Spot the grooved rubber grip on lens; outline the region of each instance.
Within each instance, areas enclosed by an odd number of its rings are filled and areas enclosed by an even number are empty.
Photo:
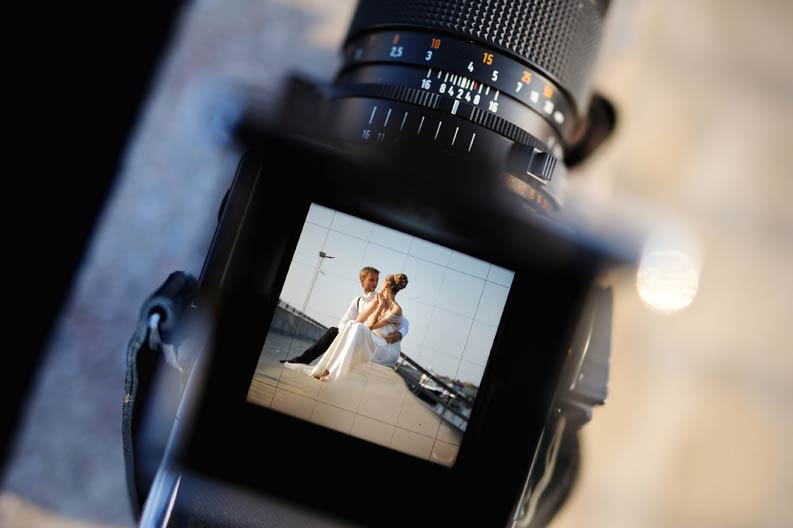
[[[590,79],[600,41],[607,0],[360,0],[347,37],[347,41],[365,31],[383,27],[408,27],[442,31],[479,42],[512,54],[545,72],[574,98],[579,109],[584,108],[588,99]]]

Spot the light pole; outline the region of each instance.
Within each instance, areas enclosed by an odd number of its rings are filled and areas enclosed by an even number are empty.
[[[323,251],[319,251],[319,255],[317,263],[312,280],[309,287],[301,312],[305,313],[306,308],[308,303],[320,270],[324,258],[331,259],[336,257],[328,255]]]

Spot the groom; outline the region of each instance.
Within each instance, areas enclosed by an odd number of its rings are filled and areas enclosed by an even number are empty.
[[[340,321],[338,326],[343,327],[348,321],[355,320],[364,306],[374,299],[379,278],[379,270],[368,266],[360,270],[359,277],[364,294],[352,300],[346,312]],[[299,356],[288,360],[280,360],[281,363],[292,363],[309,364],[325,352],[339,333],[339,327],[331,327],[311,346]],[[393,343],[401,340],[408,333],[408,320],[403,317],[403,323],[400,329],[384,337],[388,343]]]

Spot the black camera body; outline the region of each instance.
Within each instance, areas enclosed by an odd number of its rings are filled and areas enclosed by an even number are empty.
[[[533,522],[532,500],[546,489],[564,433],[569,437],[606,396],[611,298],[594,284],[603,269],[627,257],[604,240],[585,234],[564,219],[564,156],[580,161],[613,127],[613,114],[601,98],[583,114],[594,35],[581,35],[582,21],[601,21],[606,6],[599,2],[514,2],[493,13],[479,4],[399,1],[386,3],[361,2],[345,46],[346,65],[331,86],[292,80],[274,118],[263,118],[254,98],[236,134],[247,150],[221,209],[218,226],[191,306],[212,328],[185,372],[186,389],[178,395],[173,427],[138,426],[132,441],[139,465],[131,486],[148,495],[141,523],[260,526],[340,523],[367,525],[510,525]],[[411,283],[397,298],[413,328],[402,340],[400,358],[395,364],[359,364],[339,380],[322,381],[281,365],[338,317],[329,305],[343,309],[357,285],[357,269],[378,260],[381,275],[406,272]],[[521,39],[523,34],[543,35],[552,28],[570,40],[557,57]],[[319,257],[307,293],[299,270],[309,270],[319,247]],[[585,72],[571,59],[578,48],[587,48]],[[340,255],[333,269],[320,269],[329,254]],[[146,406],[161,405],[160,396],[153,393]],[[342,337],[355,325],[339,325]],[[344,351],[340,343],[325,354]]]

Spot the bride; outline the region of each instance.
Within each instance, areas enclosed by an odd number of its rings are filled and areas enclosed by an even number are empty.
[[[285,363],[286,367],[303,371],[322,381],[332,381],[349,372],[356,366],[369,361],[387,366],[393,366],[400,357],[400,342],[388,343],[384,337],[399,329],[402,323],[402,309],[395,299],[396,294],[407,286],[408,282],[407,276],[403,274],[388,275],[381,290],[371,302],[362,310],[357,319],[350,321],[343,327],[326,352],[318,358],[317,364],[312,366]]]

